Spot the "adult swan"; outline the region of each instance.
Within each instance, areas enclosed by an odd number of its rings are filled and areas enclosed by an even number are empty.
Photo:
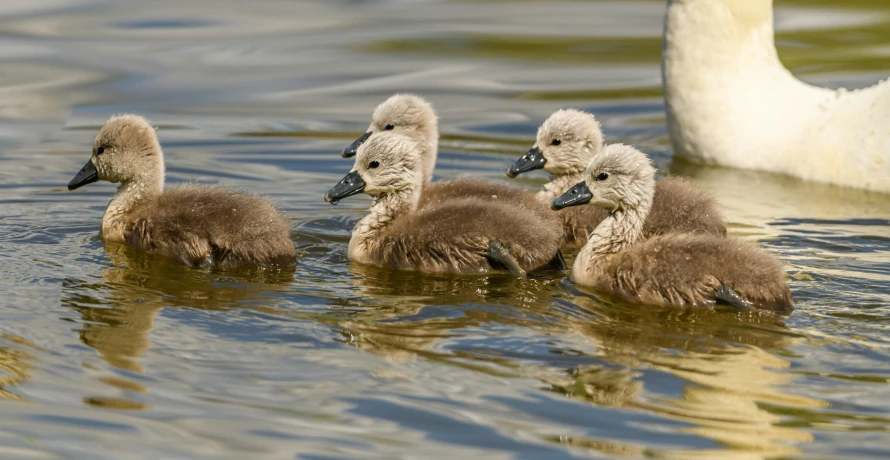
[[[675,154],[698,162],[782,173],[806,179],[886,192],[890,192],[890,80],[869,88],[852,91],[816,87],[797,80],[780,62],[774,43],[772,0],[668,0],[662,67],[668,126]]]

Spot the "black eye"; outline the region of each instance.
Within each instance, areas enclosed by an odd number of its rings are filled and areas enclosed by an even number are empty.
[[[105,149],[105,147],[98,147],[96,151],[96,156],[101,155],[104,153]]]
[[[389,131],[393,130],[396,127],[392,124],[387,124],[384,128],[384,130]]]
[[[610,174],[603,172],[597,175],[595,179],[597,181],[604,181],[608,179]]]
[[[380,164],[379,161],[373,161],[369,163],[368,167],[372,169],[378,168]]]
[[[559,139],[554,139],[551,141],[551,145],[556,146],[560,145],[561,144],[561,140]]]

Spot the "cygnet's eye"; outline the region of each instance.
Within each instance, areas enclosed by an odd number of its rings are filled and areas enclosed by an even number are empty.
[[[387,124],[384,128],[384,130],[389,131],[393,130],[396,127],[392,124]]]
[[[105,147],[98,147],[96,151],[96,155],[98,156],[103,154],[105,150]]]
[[[558,146],[561,144],[561,140],[559,139],[554,139],[551,141],[551,145],[554,146]]]
[[[371,161],[368,166],[370,169],[374,169],[379,167],[380,165],[379,161],[374,160],[376,161]]]
[[[608,179],[609,178],[609,174],[605,172],[602,172],[598,174],[595,179],[597,181],[604,181]]]

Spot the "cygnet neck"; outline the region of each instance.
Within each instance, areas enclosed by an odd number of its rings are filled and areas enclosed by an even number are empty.
[[[583,180],[584,171],[579,171],[566,174],[557,175],[553,175],[550,182],[544,185],[543,189],[536,194],[538,200],[544,202],[549,203]]]
[[[368,215],[361,219],[355,226],[349,246],[349,254],[353,259],[366,252],[364,248],[368,242],[376,237],[396,219],[401,215],[414,211],[417,207],[420,196],[419,188],[415,186],[410,187],[384,195],[375,198],[369,210]]]
[[[613,212],[600,223],[589,236],[588,242],[581,250],[576,260],[574,269],[580,272],[586,270],[596,269],[597,261],[619,252],[637,241],[643,233],[643,227],[651,208],[651,198],[634,208],[619,210]]]
[[[421,158],[423,165],[423,184],[429,184],[432,180],[433,174],[436,166],[438,149],[438,130],[435,128],[424,131],[419,131],[419,138],[415,139],[422,150]]]
[[[127,216],[145,202],[158,196],[163,192],[164,180],[163,164],[157,169],[149,173],[139,175],[135,178],[122,181],[115,195],[110,202],[103,217],[102,228],[103,237],[107,240],[123,242],[128,220]]]

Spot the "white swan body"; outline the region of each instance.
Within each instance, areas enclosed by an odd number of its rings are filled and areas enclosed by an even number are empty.
[[[783,173],[805,179],[886,192],[890,192],[890,81],[884,81],[872,87],[853,91],[819,88],[797,80],[780,62],[774,43],[772,0],[669,0],[665,28],[662,68],[668,126],[675,154],[702,163]]]

